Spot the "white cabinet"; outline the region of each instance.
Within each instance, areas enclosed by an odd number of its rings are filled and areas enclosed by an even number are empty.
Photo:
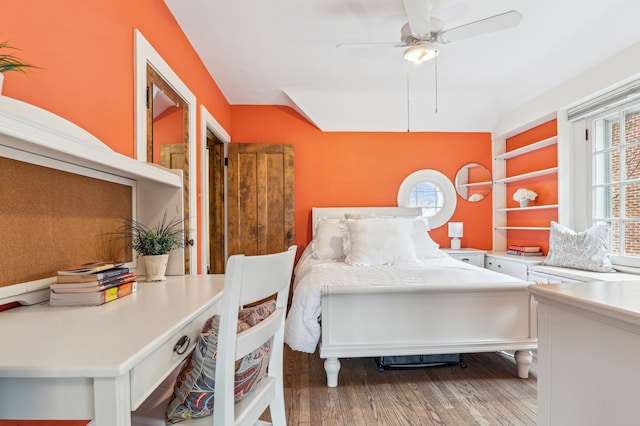
[[[532,259],[522,256],[509,255],[504,252],[487,252],[485,256],[485,268],[512,276],[523,280],[530,281],[530,267],[539,264],[544,258],[543,256]]]
[[[472,264],[479,267],[485,267],[485,252],[481,250],[469,248],[463,248],[458,250],[450,249],[441,249],[455,259]]]
[[[615,425],[638,425],[637,393],[640,380],[640,370],[637,366],[637,355],[640,351],[640,310],[636,302],[640,297],[640,288],[636,282],[588,282],[529,286],[529,290],[538,302],[538,384],[538,425],[580,425],[584,426]]]

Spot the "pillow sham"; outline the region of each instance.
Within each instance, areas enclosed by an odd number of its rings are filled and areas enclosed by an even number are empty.
[[[215,378],[220,315],[214,315],[207,320],[203,326],[199,340],[193,352],[186,358],[176,379],[174,390],[167,407],[165,420],[167,424],[173,424],[191,419],[212,415],[214,406]],[[271,349],[272,338],[259,348],[236,361],[235,374],[234,398],[237,403],[256,387],[265,375]],[[241,332],[257,324],[274,312],[276,307],[275,300],[270,300],[256,306],[239,310],[237,331]]]
[[[411,235],[417,259],[419,258],[442,257],[442,253],[439,249],[439,244],[432,240],[429,234],[429,230],[428,219],[424,217],[416,217],[408,219],[413,222],[413,229]]]
[[[343,249],[343,236],[340,227],[340,219],[336,219],[320,218],[316,225],[315,237],[312,243],[313,245],[314,258],[322,260],[336,260],[343,259],[345,256]]]
[[[412,239],[413,225],[411,221],[394,218],[366,218],[355,220],[344,220],[345,230],[343,235],[345,256],[345,263],[352,265],[369,266],[388,264],[405,264],[418,263]]]
[[[606,224],[597,224],[582,232],[576,232],[552,220],[549,243],[549,252],[542,265],[566,267],[598,272],[614,272],[609,256],[610,227]]]

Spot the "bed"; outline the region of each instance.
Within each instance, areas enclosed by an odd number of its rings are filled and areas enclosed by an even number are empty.
[[[514,351],[518,376],[527,379],[532,350],[537,348],[535,305],[528,293],[526,282],[454,259],[441,251],[428,235],[428,222],[421,217],[421,208],[361,207],[357,208],[312,208],[313,239],[303,253],[296,267],[292,303],[286,320],[285,341],[292,349],[312,353],[319,347],[319,354],[323,359],[329,388],[337,386],[341,358],[509,351]],[[374,260],[360,256],[361,242],[367,242],[366,253],[374,249],[381,239],[384,247],[373,254]],[[346,221],[350,244],[342,244]],[[392,252],[377,259],[378,252]],[[395,230],[402,221],[402,233]],[[392,262],[384,256],[392,256]]]

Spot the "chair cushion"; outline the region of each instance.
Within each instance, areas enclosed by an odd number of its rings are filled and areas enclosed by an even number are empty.
[[[193,352],[186,359],[176,379],[173,392],[166,410],[166,424],[173,424],[193,418],[197,418],[212,415],[214,404],[215,375],[220,316],[214,315],[205,322],[198,342]],[[234,399],[237,403],[259,384],[266,372],[272,343],[272,338],[257,349],[236,362],[235,371]],[[274,312],[276,307],[275,301],[270,300],[259,305],[239,310],[237,331],[241,332],[257,324]]]

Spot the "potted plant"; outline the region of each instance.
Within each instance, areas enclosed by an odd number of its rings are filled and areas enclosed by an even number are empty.
[[[520,204],[520,207],[527,207],[529,204],[529,202],[535,200],[537,196],[537,192],[523,188],[519,188],[513,195],[513,199]]]
[[[120,226],[116,231],[111,234],[117,238],[125,239],[127,246],[135,250],[138,255],[142,256],[147,273],[146,281],[162,281],[166,280],[165,274],[168,262],[169,252],[174,249],[183,248],[185,243],[185,239],[184,218],[177,218],[167,221],[167,214],[165,210],[162,221],[153,227],[149,227],[136,220],[127,218],[123,218]]]
[[[12,47],[7,40],[0,43],[0,95],[2,92],[2,86],[5,72],[14,71],[25,73],[28,68],[38,68],[36,66],[22,62],[13,52],[20,49]],[[7,51],[8,50],[12,53],[1,53]]]

